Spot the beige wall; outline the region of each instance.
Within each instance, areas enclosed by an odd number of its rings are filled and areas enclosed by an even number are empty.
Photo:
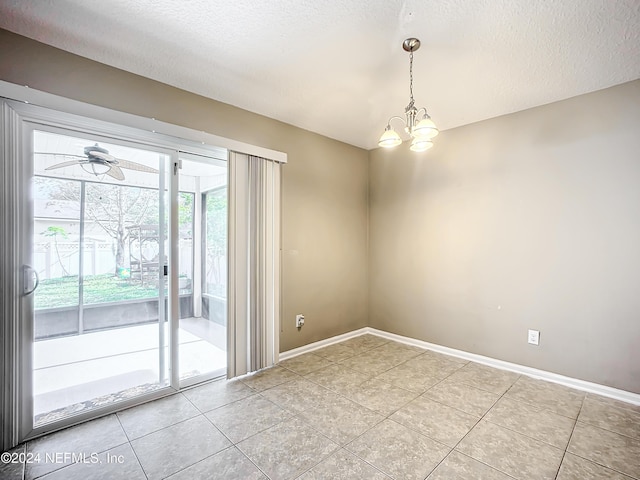
[[[77,100],[208,132],[287,153],[289,162],[283,169],[282,246],[282,314],[281,351],[363,327],[367,322],[367,197],[368,155],[366,151],[304,130],[65,52],[0,29],[0,79]],[[295,327],[295,313],[305,313],[307,323],[299,332]]]
[[[427,155],[415,155],[404,145],[391,152],[379,150],[370,153],[370,323],[372,327],[479,354],[640,393],[640,80],[583,96],[443,132]],[[527,345],[527,328],[539,329],[542,337],[538,347]]]

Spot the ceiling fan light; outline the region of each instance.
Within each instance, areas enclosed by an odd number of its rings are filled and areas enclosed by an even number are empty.
[[[416,152],[423,152],[433,147],[433,143],[430,139],[418,137],[419,138],[414,138],[410,146],[410,150]]]
[[[434,123],[430,117],[425,117],[413,128],[412,135],[415,137],[428,138],[426,139],[432,138],[438,135],[439,131]]]
[[[81,164],[82,168],[88,173],[97,176],[106,174],[111,168],[111,165],[95,162],[90,162]]]
[[[384,148],[391,148],[400,145],[402,142],[401,138],[393,128],[389,126],[387,126],[384,131],[379,140],[378,145]]]

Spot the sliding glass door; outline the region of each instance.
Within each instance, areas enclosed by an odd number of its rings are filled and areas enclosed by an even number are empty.
[[[180,295],[179,352],[180,380],[182,385],[189,385],[201,378],[223,375],[226,371],[227,347],[227,334],[226,330],[227,308],[226,300],[227,280],[227,162],[200,155],[190,155],[181,151],[180,157],[178,209],[179,213],[179,279]]]
[[[94,128],[63,128],[60,123],[23,122],[24,151],[28,161],[16,180],[30,185],[30,195],[20,200],[24,214],[26,243],[21,254],[24,281],[20,392],[24,401],[21,407],[22,438],[176,391],[183,387],[225,374],[227,354],[226,316],[227,186],[226,151],[195,146],[188,153],[184,145],[140,140],[140,132],[116,135]]]
[[[35,427],[162,388],[168,385],[166,310],[167,284],[165,274],[167,263],[166,166],[170,159],[170,153],[124,141],[52,128],[40,127],[32,131],[33,188],[31,260],[28,264],[40,281],[33,293],[32,341],[33,361],[33,422]]]

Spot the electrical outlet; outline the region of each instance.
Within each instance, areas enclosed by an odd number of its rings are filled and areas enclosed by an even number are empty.
[[[299,328],[303,326],[304,324],[305,319],[304,315],[300,314],[299,314],[297,315],[296,316],[296,327]]]
[[[538,330],[528,330],[528,343],[534,345],[539,345],[539,341],[540,333]]]

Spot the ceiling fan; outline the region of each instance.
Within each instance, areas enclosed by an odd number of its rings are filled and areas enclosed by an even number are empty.
[[[109,154],[108,150],[96,144],[84,147],[85,156],[53,153],[36,152],[35,155],[51,155],[55,157],[71,158],[72,160],[62,162],[48,167],[44,170],[52,170],[62,168],[73,165],[80,165],[86,172],[97,176],[105,174],[117,180],[123,181],[125,178],[122,168],[126,169],[157,174],[159,170],[131,161],[117,158]]]

